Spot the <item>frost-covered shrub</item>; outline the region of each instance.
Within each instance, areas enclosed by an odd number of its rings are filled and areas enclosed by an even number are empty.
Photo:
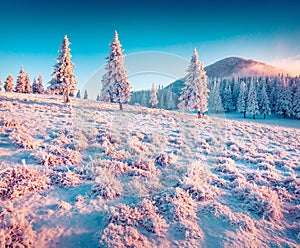
[[[133,137],[130,137],[129,144],[129,149],[132,154],[139,154],[143,152],[147,152],[149,150],[148,147],[148,143],[143,142],[138,139],[139,138],[135,136],[131,136]]]
[[[195,214],[196,207],[196,203],[188,193],[182,189],[177,187],[177,188],[165,191],[159,196],[155,197],[155,204],[158,208],[160,213],[167,219],[171,221],[179,221],[183,219],[187,219],[192,220],[196,219],[196,212]]]
[[[115,247],[126,248],[138,248],[142,247],[149,248],[153,247],[153,246],[144,235],[140,234],[136,229],[131,226],[116,225],[112,223],[110,223],[105,229],[101,238],[100,243],[100,247],[115,248]]]
[[[50,166],[63,165],[75,165],[81,162],[82,158],[81,154],[77,151],[72,150],[68,148],[64,148],[59,146],[48,145],[44,150],[39,150],[33,157],[39,161],[42,165]]]
[[[210,180],[211,174],[206,165],[201,161],[198,162],[193,164],[189,167],[185,177],[183,179],[181,185],[181,187],[185,190],[191,195],[193,199],[200,200],[210,200],[214,198],[214,197],[217,193],[217,189],[208,184]]]
[[[138,175],[149,176],[153,173],[157,173],[158,172],[152,160],[147,158],[140,158],[136,157],[138,158],[133,158],[133,160],[129,162],[131,171],[130,170],[130,175]]]
[[[0,208],[0,247],[24,247],[29,248],[34,246],[36,242],[36,236],[32,228],[31,224],[27,221],[22,213],[20,213],[15,209],[11,207],[7,208]]]
[[[92,188],[92,192],[93,194],[102,198],[110,200],[120,196],[122,195],[123,189],[122,183],[116,179],[111,169],[109,169],[103,168],[103,169],[99,171],[95,178],[95,183]]]
[[[31,150],[37,149],[39,145],[39,141],[36,140],[32,138],[33,137],[22,129],[20,128],[16,128],[18,129],[14,129],[9,135],[9,138],[13,144],[17,147],[26,149]]]
[[[50,181],[48,177],[42,173],[30,167],[26,166],[18,166],[14,168],[8,168],[0,171],[0,198],[3,200],[9,199],[13,199],[19,197],[35,192],[39,192],[48,188]]]
[[[236,166],[234,160],[233,160],[230,158],[226,158],[222,157],[224,158],[218,158],[218,163],[215,168],[214,170],[217,172],[219,172],[229,174],[236,174],[237,172]]]
[[[140,202],[131,206],[123,204],[119,204],[113,207],[111,207],[107,216],[107,220],[111,223],[118,225],[125,226],[130,226],[135,227],[139,229],[142,228],[146,230],[147,232],[152,233],[158,235],[163,235],[166,231],[168,226],[165,220],[162,216],[158,214],[158,210],[156,206],[150,201],[145,199]]]
[[[176,159],[174,155],[172,154],[160,153],[162,154],[159,154],[155,160],[155,165],[161,166],[165,166],[173,164],[176,162]]]
[[[207,216],[207,214],[211,214],[215,217],[220,219],[231,226],[240,228],[245,231],[249,232],[253,232],[255,230],[255,226],[253,220],[248,215],[241,213],[237,213],[233,212],[230,208],[220,203],[215,201],[215,202],[205,205],[201,211],[201,212]]]
[[[237,198],[245,202],[246,206],[249,210],[255,212],[259,216],[264,218],[268,220],[280,221],[283,217],[281,209],[281,203],[276,193],[270,189],[264,186],[259,187],[251,184],[249,184],[245,187],[238,187],[234,189]]]
[[[174,223],[173,230],[178,239],[187,239],[185,240],[194,239],[202,239],[204,236],[204,234],[200,227],[198,226],[196,222],[184,219],[179,222]]]
[[[79,176],[73,172],[70,171],[66,172],[59,172],[55,171],[50,174],[51,182],[52,184],[57,185],[61,187],[73,187],[78,185],[81,184],[81,180]]]

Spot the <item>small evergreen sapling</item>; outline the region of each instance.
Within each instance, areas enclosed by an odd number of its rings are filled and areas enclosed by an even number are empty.
[[[155,108],[155,106],[156,108],[158,104],[157,93],[157,88],[155,83],[152,84],[151,96],[150,103],[151,107]]]
[[[6,92],[12,92],[14,87],[13,78],[11,74],[7,77],[7,78],[4,85],[4,88]]]

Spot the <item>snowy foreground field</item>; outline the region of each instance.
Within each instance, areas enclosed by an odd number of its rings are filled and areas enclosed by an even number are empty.
[[[0,247],[299,247],[300,239],[300,129],[238,120],[231,120],[214,116],[198,120],[195,115],[124,105],[124,112],[120,112],[117,105],[101,104],[95,101],[75,100],[69,105],[63,105],[61,97],[0,93]]]

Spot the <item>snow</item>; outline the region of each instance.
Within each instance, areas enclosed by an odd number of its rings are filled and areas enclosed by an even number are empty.
[[[0,243],[7,242],[33,243],[39,247],[127,247],[186,247],[299,247],[300,193],[300,130],[299,119],[282,119],[272,116],[265,120],[261,114],[255,119],[245,119],[239,114],[214,114],[198,119],[197,115],[136,106],[124,105],[124,111],[120,111],[118,104],[109,104],[75,98],[68,104],[63,103],[63,96],[36,95],[0,92],[0,220]],[[18,236],[10,241],[10,232],[19,228]]]

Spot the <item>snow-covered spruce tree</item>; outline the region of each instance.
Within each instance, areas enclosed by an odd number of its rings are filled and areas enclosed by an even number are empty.
[[[180,95],[179,100],[178,108],[182,110],[197,110],[199,118],[204,116],[204,114],[207,110],[208,100],[208,94],[209,90],[207,88],[207,78],[206,73],[204,69],[203,63],[199,63],[198,54],[196,49],[194,49],[194,53],[191,59],[186,78],[185,82],[185,86],[182,90]]]
[[[143,106],[147,106],[148,101],[147,100],[147,95],[145,90],[143,90],[140,95],[140,105]]]
[[[269,114],[270,114],[271,110],[270,109],[270,105],[266,90],[266,86],[264,80],[262,83],[262,86],[260,90],[260,98],[259,103],[260,113],[264,115],[264,119],[266,119],[266,115]]]
[[[158,95],[159,101],[158,106],[160,109],[164,109],[165,107],[166,102],[165,97],[166,99],[165,94],[165,90],[161,89],[158,91]]]
[[[36,78],[33,79],[32,89],[32,93],[34,94],[38,94],[39,93],[38,84],[36,80]]]
[[[12,92],[14,87],[13,78],[11,74],[7,77],[7,78],[4,85],[4,88],[6,92]]]
[[[176,103],[174,92],[170,90],[167,90],[166,93],[166,104],[165,108],[169,110],[173,110],[176,109]]]
[[[233,106],[233,110],[236,110],[237,108],[237,102],[239,94],[239,89],[240,83],[238,82],[240,82],[238,77],[233,77],[232,82],[232,98]]]
[[[252,78],[251,83],[249,89],[247,103],[247,112],[253,115],[253,119],[255,119],[255,115],[259,114],[259,108],[257,99],[256,88],[256,82],[255,84],[253,79]]]
[[[127,72],[125,68],[123,51],[122,46],[119,40],[117,31],[115,31],[114,39],[110,45],[111,49],[107,58],[107,62],[105,68],[107,72],[102,79],[102,91],[101,96],[103,101],[119,103],[120,110],[123,110],[123,103],[131,101],[130,100],[131,86],[128,80]]]
[[[51,91],[58,94],[63,94],[64,98],[64,102],[68,103],[69,101],[70,103],[70,93],[75,93],[76,89],[76,85],[79,83],[75,80],[76,77],[74,73],[73,69],[75,66],[73,62],[71,62],[71,58],[72,58],[70,51],[69,45],[71,44],[68,39],[67,35],[65,35],[62,43],[61,48],[59,51],[59,55],[57,59],[56,63],[54,67],[54,71],[52,75],[52,80],[48,83],[51,85],[47,88]]]
[[[43,94],[44,93],[44,89],[43,84],[42,74],[40,73],[38,80],[38,94]]]
[[[76,96],[76,98],[81,98],[81,95],[80,90],[78,90]]]
[[[232,97],[232,93],[231,84],[229,80],[226,80],[225,87],[223,92],[222,99],[223,107],[225,112],[230,112],[234,109],[233,104]]]
[[[20,93],[25,93],[25,82],[26,84],[25,80],[26,82],[25,76],[24,67],[22,66],[18,76],[15,88],[15,92]]]
[[[31,93],[32,93],[31,83],[30,82],[30,78],[28,73],[26,73],[25,76],[25,86],[24,93],[30,94]]]
[[[277,101],[276,112],[278,114],[283,114],[283,117],[286,118],[286,117],[291,115],[292,111],[292,92],[291,88],[289,84],[289,78],[285,77],[281,82],[279,87],[280,87],[279,93]]]
[[[294,116],[299,119],[300,119],[300,84],[298,84],[297,87],[296,91],[293,97],[293,116]]]
[[[85,88],[83,99],[88,99],[88,94],[86,89]]]
[[[244,80],[242,80],[240,84],[239,93],[237,101],[237,111],[238,113],[242,113],[244,114],[244,118],[246,118],[247,104],[247,94],[248,96],[247,88],[246,84]]]
[[[157,93],[157,88],[155,83],[153,83],[152,86],[151,94],[150,105],[151,107],[156,108],[158,104]]]
[[[213,81],[212,87],[209,94],[208,104],[209,110],[210,110],[216,113],[219,113],[224,111],[220,94],[220,85],[218,81],[216,80]]]

